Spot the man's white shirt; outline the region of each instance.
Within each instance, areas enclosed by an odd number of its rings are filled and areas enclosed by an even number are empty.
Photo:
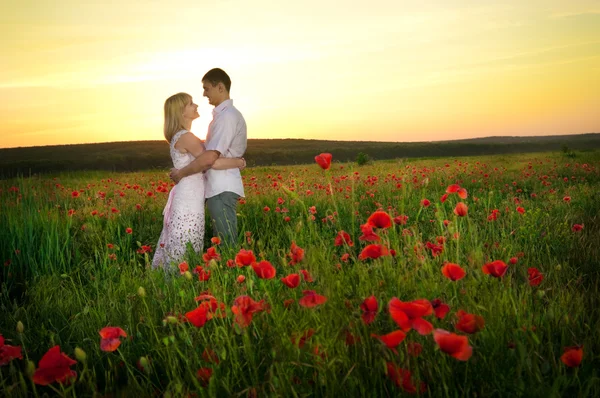
[[[233,158],[242,157],[246,150],[247,144],[247,129],[245,121],[242,115],[233,105],[233,101],[230,99],[223,102],[213,109],[213,119],[209,126],[205,144],[206,150],[215,150],[220,152],[222,157]],[[205,197],[208,198],[215,196],[223,192],[233,192],[243,197],[244,191],[240,170],[236,169],[218,170],[209,169],[205,173]]]

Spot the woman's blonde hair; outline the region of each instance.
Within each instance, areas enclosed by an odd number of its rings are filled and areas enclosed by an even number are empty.
[[[183,129],[183,112],[186,105],[191,102],[192,98],[189,94],[181,92],[171,96],[165,101],[164,108],[164,135],[166,140],[170,143],[174,135],[179,131]]]

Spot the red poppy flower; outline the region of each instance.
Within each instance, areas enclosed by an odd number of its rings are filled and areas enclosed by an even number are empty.
[[[211,239],[211,243],[215,245],[220,245],[221,241],[222,240],[218,237],[212,237]]]
[[[132,232],[132,228],[128,228],[130,227],[126,228],[125,232],[128,234],[132,234],[133,230]]]
[[[421,205],[424,207],[429,207],[431,203],[428,199],[424,199],[421,201]]]
[[[377,300],[375,296],[370,296],[361,303],[360,307],[363,312],[361,316],[364,323],[368,325],[373,322],[377,314],[378,308],[378,304]]]
[[[456,193],[460,188],[461,187],[457,184],[452,184],[448,186],[445,192],[449,194],[452,193]]]
[[[136,251],[137,253],[142,254],[147,253],[151,253],[152,251],[152,247],[148,245],[143,245],[138,249]]]
[[[372,213],[368,219],[366,223],[376,228],[387,228],[391,227],[392,223],[392,219],[386,212],[382,211],[377,211]]]
[[[578,232],[582,230],[584,227],[584,225],[582,224],[574,224],[572,227],[572,231],[574,232]]]
[[[435,315],[438,319],[444,319],[447,314],[450,310],[450,307],[439,299],[435,299],[431,301],[431,302]]]
[[[407,222],[409,217],[405,215],[399,215],[393,219],[394,223],[398,225],[406,225]]]
[[[291,274],[281,279],[280,279],[287,287],[291,288],[295,288],[299,285],[300,281],[300,277],[299,274]]]
[[[468,193],[466,189],[464,188],[460,188],[457,190],[457,194],[462,200],[467,199],[468,195]]]
[[[416,342],[409,342],[407,345],[407,350],[408,354],[414,357],[418,357],[421,353],[423,349],[422,345],[420,343]]]
[[[237,282],[241,284],[242,283],[245,281],[246,277],[243,275],[239,275],[236,279]]]
[[[60,347],[57,345],[48,350],[48,352],[43,356],[39,362],[38,367],[35,371],[33,378],[34,383],[40,385],[47,385],[57,381],[60,384],[68,384],[77,377],[77,373],[69,368],[77,362],[60,351]]]
[[[464,333],[473,334],[483,329],[485,325],[484,318],[478,315],[467,313],[463,310],[459,310],[456,314],[458,321],[456,325],[456,328]]]
[[[235,316],[235,322],[241,327],[247,327],[251,323],[254,313],[261,312],[265,310],[265,305],[263,300],[256,302],[249,296],[238,296],[234,301],[234,305],[230,308]]]
[[[433,308],[429,300],[425,299],[419,299],[409,302],[403,302],[398,299],[394,297],[390,301],[390,309],[395,309],[403,311],[410,319],[414,319],[425,316],[431,315],[433,312]]]
[[[189,266],[187,262],[184,261],[178,265],[180,272],[180,274],[184,274],[185,272],[189,270]]]
[[[196,327],[199,328],[204,326],[208,319],[207,316],[208,310],[206,306],[201,305],[195,309],[186,313],[185,318]]]
[[[235,262],[238,266],[239,267],[248,266],[252,264],[252,263],[256,261],[256,258],[251,250],[240,249],[238,253],[235,258]]]
[[[304,290],[303,292],[304,296],[299,299],[299,304],[304,307],[311,308],[323,304],[327,301],[326,297],[318,294],[314,291],[310,290]]]
[[[213,369],[204,367],[198,370],[196,376],[202,385],[202,386],[206,387],[208,385],[213,373]]]
[[[314,329],[310,328],[303,333],[299,336],[295,335],[292,335],[291,340],[292,344],[297,345],[300,349],[301,347],[302,349],[305,344],[306,340],[310,339],[310,337],[312,337],[314,333]]]
[[[293,299],[287,299],[285,300],[284,300],[283,304],[286,309],[296,301]]]
[[[257,263],[252,263],[252,267],[259,278],[264,279],[273,279],[276,275],[276,271],[269,261],[264,260]]]
[[[0,334],[0,366],[3,366],[7,364],[11,361],[15,359],[22,359],[21,346],[13,346],[4,344],[5,341],[3,336]]]
[[[209,263],[213,259],[217,261],[221,259],[221,258],[220,254],[216,252],[216,248],[214,246],[209,248],[208,248],[206,253],[203,254],[203,260],[205,263]]]
[[[572,367],[578,367],[582,361],[583,355],[583,346],[579,347],[575,346],[573,347],[565,347],[564,352],[561,357],[561,361],[567,366]]]
[[[520,206],[516,208],[516,211],[520,213],[520,214],[524,214],[525,213],[525,209],[522,207]]]
[[[544,277],[542,273],[536,268],[535,267],[532,267],[528,268],[528,278],[530,286],[538,286],[542,281]]]
[[[450,263],[446,263],[442,268],[442,272],[444,276],[452,281],[457,281],[463,278],[466,274],[466,273],[463,268],[461,268],[458,264]]]
[[[204,267],[197,265],[194,271],[198,276],[198,280],[202,282],[208,281],[209,280],[211,275],[211,271],[208,271],[203,268]]]
[[[435,342],[439,345],[440,350],[450,355],[459,360],[464,361],[468,360],[472,354],[472,348],[469,344],[467,336],[461,336],[442,329],[436,329],[433,334]]]
[[[466,216],[468,212],[468,208],[467,205],[462,202],[459,202],[456,206],[453,213],[460,217],[462,217]]]
[[[386,256],[390,254],[389,250],[386,246],[378,244],[370,244],[363,249],[359,256],[360,260],[372,259],[376,259],[382,256]]]
[[[339,231],[337,236],[336,236],[334,245],[337,246],[342,246],[345,244],[351,247],[354,246],[350,236],[347,232],[343,231]]]
[[[120,337],[127,337],[126,332],[122,329],[118,327],[105,327],[99,331],[101,338],[100,347],[102,351],[109,352],[115,351],[119,346],[121,344]]]
[[[345,335],[345,343],[347,346],[351,346],[355,344],[360,341],[360,337],[353,335],[350,331],[346,330]]]
[[[202,357],[205,362],[214,363],[214,364],[218,364],[221,362],[220,361],[215,351],[207,347],[203,352]]]
[[[314,280],[308,271],[303,269],[304,270],[300,270],[300,272],[302,275],[305,282],[310,283],[314,282]]]
[[[381,335],[371,334],[371,337],[377,338],[385,344],[389,348],[396,352],[395,348],[406,338],[406,333],[401,330],[397,330],[392,332],[385,335]]]
[[[414,327],[419,334],[429,334],[432,330],[432,325],[428,322],[421,319],[421,317],[431,315],[433,312],[433,308],[430,302],[425,299],[420,299],[409,302],[403,302],[394,296],[388,303],[388,309],[392,318],[402,330],[407,331]]]
[[[496,260],[492,262],[485,264],[482,268],[482,270],[484,274],[488,274],[494,277],[498,278],[502,277],[506,273],[508,266],[507,264],[500,260]]]
[[[364,224],[360,226],[362,234],[359,238],[359,240],[364,241],[379,241],[380,237],[376,234],[375,234],[373,230],[373,226],[369,224]]]
[[[78,191],[73,191],[72,194],[71,194],[73,198],[78,198],[80,196],[80,192]]]
[[[411,321],[411,327],[420,334],[422,335],[426,335],[430,334],[433,330],[433,325],[429,322],[425,320],[422,318],[416,318]]]
[[[422,381],[418,388],[413,384],[412,380],[412,375],[410,371],[399,367],[391,362],[386,363],[388,377],[392,380],[397,387],[402,387],[406,392],[411,394],[420,393],[424,393],[426,390],[426,386]]]
[[[443,203],[446,201],[449,195],[450,194],[447,193],[443,194],[440,198],[440,202]]]
[[[318,165],[323,169],[326,170],[330,168],[332,159],[332,155],[329,153],[322,153],[316,156],[315,155],[315,160]]]
[[[443,252],[444,247],[443,244],[435,244],[430,242],[426,242],[426,247],[430,249],[433,257],[436,257]]]
[[[291,259],[290,261],[290,265],[294,265],[302,261],[304,257],[304,249],[303,249],[296,245],[297,244],[293,241],[291,245],[290,252],[288,255]]]

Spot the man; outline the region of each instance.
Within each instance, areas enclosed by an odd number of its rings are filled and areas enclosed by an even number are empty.
[[[207,150],[187,166],[181,169],[171,169],[170,178],[177,184],[183,177],[205,171],[205,196],[209,214],[211,218],[215,235],[220,237],[225,243],[233,247],[237,246],[237,218],[236,211],[238,199],[244,196],[243,185],[239,169],[216,170],[210,169],[219,156],[230,157],[242,157],[247,147],[247,129],[245,121],[242,115],[234,106],[229,94],[231,85],[231,79],[222,69],[216,68],[207,72],[202,79],[203,87],[203,96],[208,98],[209,103],[215,107],[213,111],[213,119],[209,126],[205,144]]]

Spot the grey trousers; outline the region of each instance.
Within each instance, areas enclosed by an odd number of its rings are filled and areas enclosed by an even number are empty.
[[[237,247],[238,243],[237,218],[236,212],[239,196],[238,194],[231,192],[224,192],[205,200],[206,201],[210,218],[212,222],[213,231],[214,231],[213,235],[221,238],[222,242],[232,247]]]

